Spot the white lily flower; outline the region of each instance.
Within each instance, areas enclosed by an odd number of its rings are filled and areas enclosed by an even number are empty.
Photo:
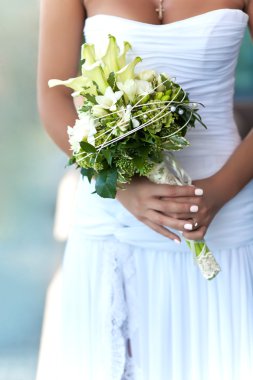
[[[100,117],[104,116],[108,113],[107,110],[105,110],[102,106],[98,105],[94,105],[93,107],[92,105],[92,114],[96,117]]]
[[[131,105],[127,105],[126,109],[122,107],[119,111],[119,115],[121,118],[121,120],[118,126],[120,130],[124,132],[128,129],[129,129],[129,123],[131,119],[133,127],[134,128],[139,127],[140,123],[136,118],[133,118],[131,113],[132,111],[132,107]]]
[[[76,120],[75,125],[72,127],[68,126],[67,132],[69,136],[69,142],[74,153],[78,153],[80,150],[80,142],[82,141],[86,141],[94,146],[95,142],[94,136],[97,131],[96,130],[96,126],[94,121],[90,116],[90,115],[85,114],[87,115],[82,115],[82,117],[81,118]]]
[[[137,93],[137,85],[135,80],[133,79],[127,79],[124,83],[120,82],[117,82],[117,86],[127,97],[126,101],[130,100],[130,102],[133,102],[135,100]]]
[[[138,127],[139,127],[140,123],[136,118],[133,118],[131,119],[132,123],[134,129]]]
[[[110,86],[106,88],[105,93],[106,94],[102,95],[96,96],[96,100],[98,104],[99,105],[103,108],[105,109],[109,109],[111,111],[116,111],[117,107],[116,108],[116,104],[121,97],[122,97],[123,93],[124,92],[120,91],[113,92],[112,88]]]
[[[154,81],[153,80],[156,76],[156,72],[153,70],[144,70],[138,73],[136,78],[142,80],[150,82]]]
[[[140,95],[145,95],[149,94],[153,92],[153,88],[151,83],[147,81],[143,80],[135,80],[136,85],[137,89],[137,94]]]

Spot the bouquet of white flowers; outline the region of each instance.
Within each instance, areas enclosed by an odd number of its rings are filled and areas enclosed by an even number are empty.
[[[105,53],[102,57],[98,56],[94,45],[85,43],[82,47],[81,54],[81,76],[63,81],[54,79],[49,81],[49,86],[62,85],[68,86],[74,90],[73,96],[82,96],[82,105],[78,110],[78,119],[73,127],[68,127],[69,140],[73,154],[69,162],[80,168],[83,176],[87,176],[90,182],[93,177],[96,181],[95,186],[97,194],[106,198],[115,198],[117,189],[122,187],[136,175],[145,176],[156,183],[184,185],[191,184],[191,179],[174,158],[171,151],[180,150],[189,145],[185,137],[188,127],[194,127],[196,120],[205,127],[198,112],[198,104],[190,102],[188,94],[173,80],[166,74],[159,74],[152,70],[147,70],[135,73],[135,66],[143,60],[138,56],[131,63],[126,64],[126,55],[131,46],[128,42],[124,42],[124,48],[121,53],[114,36],[109,35],[109,43]],[[220,270],[219,266],[204,241],[192,241],[186,240],[205,278],[210,279],[216,276]]]

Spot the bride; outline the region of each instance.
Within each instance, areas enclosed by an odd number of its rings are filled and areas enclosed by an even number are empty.
[[[138,55],[144,59],[139,69],[151,69],[169,74],[189,92],[191,99],[206,105],[200,112],[208,130],[197,127],[187,135],[191,146],[177,154],[177,158],[193,179],[193,186],[156,185],[143,178],[136,178],[122,190],[117,191],[117,199],[103,199],[92,193],[94,184],[81,179],[79,184],[74,225],[67,244],[62,273],[62,296],[59,316],[53,334],[54,346],[44,344],[40,354],[38,380],[212,380],[251,380],[253,376],[253,133],[241,142],[233,116],[234,74],[240,46],[247,24],[253,33],[253,0],[207,0],[199,2],[192,0],[60,0],[41,0],[40,40],[38,74],[38,93],[39,109],[44,126],[54,141],[67,155],[71,154],[65,127],[74,125],[77,116],[70,91],[63,86],[49,89],[48,80],[54,78],[66,79],[77,76],[83,33],[86,41],[103,50],[109,33],[115,36],[119,42],[129,41],[133,47],[128,59]],[[194,240],[205,239],[223,270],[214,280],[208,282],[201,277],[181,236]]]

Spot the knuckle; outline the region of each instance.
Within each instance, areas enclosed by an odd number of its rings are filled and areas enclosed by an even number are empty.
[[[191,200],[193,203],[192,204],[194,205],[201,206],[203,202],[201,198],[195,197],[196,198],[191,198]]]
[[[156,223],[160,225],[164,225],[165,223],[165,219],[164,221],[165,218],[161,215],[157,214],[156,219]]]
[[[146,218],[142,215],[141,214],[137,214],[136,216],[137,220],[143,223],[147,222],[146,221]]]
[[[168,195],[169,197],[173,197],[177,195],[178,193],[178,186],[176,186],[168,185]]]

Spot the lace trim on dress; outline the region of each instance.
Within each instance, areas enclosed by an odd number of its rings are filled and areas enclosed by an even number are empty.
[[[106,250],[108,261],[108,267],[103,269],[105,275],[106,271],[107,285],[110,284],[109,299],[110,304],[108,309],[111,313],[106,316],[110,319],[111,342],[111,380],[134,380],[135,378],[134,373],[136,372],[133,358],[128,355],[127,342],[129,338],[129,310],[136,310],[136,303],[132,296],[127,300],[125,289],[125,282],[127,282],[127,288],[133,286],[133,281],[135,274],[135,268],[131,248],[124,244],[116,242],[111,243],[107,241],[105,245],[104,255]],[[134,315],[134,328],[137,328],[137,320]],[[131,295],[135,293],[134,291],[130,291]]]

